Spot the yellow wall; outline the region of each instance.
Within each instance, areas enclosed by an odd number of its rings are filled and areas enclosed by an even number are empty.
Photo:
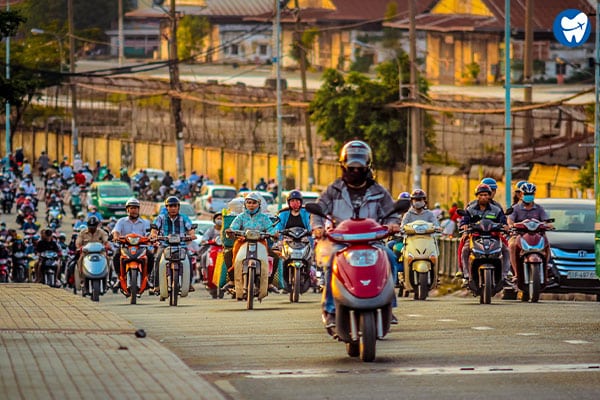
[[[230,178],[234,178],[235,184],[239,185],[245,181],[252,187],[262,178],[277,178],[277,156],[273,154],[243,152],[217,148],[196,147],[190,145],[186,146],[186,170],[188,174],[192,169],[211,178],[216,182],[227,184]],[[423,174],[422,179],[423,189],[427,190],[430,202],[439,202],[445,207],[458,200],[466,203],[474,198],[473,192],[479,180],[467,179],[462,175],[431,175]],[[536,184],[538,197],[578,197],[573,183],[578,177],[578,171],[564,167],[536,165],[532,169],[529,179]],[[176,153],[174,144],[144,143],[125,142],[133,148],[133,164],[130,168],[159,168],[176,173]],[[82,159],[93,167],[96,160],[108,165],[116,176],[121,166],[121,140],[107,137],[87,138],[82,139]],[[54,151],[57,135],[53,133],[38,132],[34,135],[30,132],[20,132],[15,135],[14,142],[17,148],[22,142],[25,156],[32,160],[37,158],[42,150],[48,150],[51,159],[61,160],[63,152],[56,158]],[[378,181],[389,190],[395,199],[402,191],[411,191],[412,174],[410,170],[390,171],[376,170],[375,174]],[[308,166],[305,159],[285,156],[283,167],[283,182],[290,181],[290,186],[285,189],[291,189],[291,180],[300,189],[307,189]],[[321,190],[341,175],[339,165],[333,161],[316,160],[314,164],[315,178],[314,190]],[[503,183],[499,182],[496,198],[503,205],[505,200]],[[66,134],[64,145],[70,159],[71,144]],[[221,170],[223,179],[219,179]],[[587,192],[582,195],[588,197]]]

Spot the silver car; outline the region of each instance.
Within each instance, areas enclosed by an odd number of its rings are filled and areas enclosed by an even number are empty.
[[[594,245],[595,236],[594,229],[596,211],[595,201],[580,199],[557,199],[546,198],[534,200],[536,203],[542,205],[548,213],[549,217],[554,219],[555,230],[545,232],[552,252],[549,266],[554,275],[558,277],[558,285],[544,290],[548,292],[565,293],[573,292],[598,295],[596,299],[600,300],[600,281],[596,273],[596,265]]]

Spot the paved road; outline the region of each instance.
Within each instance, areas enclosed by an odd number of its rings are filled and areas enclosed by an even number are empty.
[[[600,381],[600,304],[593,302],[551,301],[531,304],[495,299],[492,305],[480,305],[477,298],[456,295],[434,298],[424,302],[402,299],[396,313],[401,322],[385,340],[378,342],[376,363],[364,363],[346,356],[344,345],[334,341],[325,333],[320,322],[319,294],[304,295],[299,304],[290,304],[286,295],[270,295],[252,311],[245,310],[244,304],[230,299],[212,300],[204,290],[198,290],[173,308],[153,297],[143,297],[137,306],[126,305],[125,297],[111,294],[101,298],[101,304],[130,321],[134,326],[145,329],[151,337],[170,349],[198,374],[210,381],[234,399],[331,399],[464,398],[597,399]]]

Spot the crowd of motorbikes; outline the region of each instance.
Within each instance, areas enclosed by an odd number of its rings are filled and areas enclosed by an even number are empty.
[[[193,280],[202,282],[213,298],[223,298],[226,293],[245,301],[247,309],[251,309],[268,294],[268,279],[275,267],[267,243],[278,243],[275,249],[281,260],[282,285],[292,303],[298,302],[301,295],[311,289],[321,292],[324,282],[323,266],[327,263],[320,256],[321,241],[315,245],[308,230],[296,227],[271,235],[255,230],[233,231],[233,236],[244,239],[230,268],[235,267],[235,285],[226,289],[215,275],[223,261],[224,241],[220,237],[202,244],[199,249],[186,245],[192,238],[177,235],[161,236],[153,240],[146,236],[131,234],[119,238],[106,246],[99,243],[89,243],[78,252],[74,245],[78,233],[84,226],[75,227],[69,243],[61,230],[65,212],[63,199],[67,196],[71,214],[76,217],[87,208],[87,185],[77,185],[72,181],[43,175],[44,187],[43,195],[25,188],[16,177],[1,176],[2,212],[9,216],[16,209],[16,222],[23,232],[0,228],[0,282],[32,282],[36,276],[36,268],[41,268],[41,283],[51,286],[68,287],[76,293],[80,290],[94,301],[109,290],[121,291],[134,305],[143,292],[152,290],[147,255],[161,246],[164,252],[154,271],[159,274],[157,296],[176,307],[179,297],[186,297]],[[392,319],[392,303],[398,287],[400,297],[412,293],[415,300],[425,300],[438,283],[438,255],[437,238],[441,230],[430,222],[416,221],[404,225],[399,234],[393,234],[379,221],[358,218],[358,210],[354,218],[341,222],[331,221],[332,228],[325,234],[339,250],[335,252],[331,281],[336,310],[336,323],[333,335],[345,343],[348,354],[371,362],[375,357],[375,342],[389,332]],[[515,279],[514,285],[523,293],[522,301],[538,302],[541,292],[550,282],[544,250],[544,233],[550,221],[525,220],[514,225],[508,233],[502,225],[488,219],[472,220],[464,231],[469,250],[468,280],[464,285],[484,304],[489,304],[495,294],[507,287],[502,271],[502,246],[507,234],[516,235],[518,243],[518,263],[512,266]],[[35,252],[41,224],[38,215],[38,200],[46,203],[45,226],[52,231],[60,251]],[[393,277],[384,246],[389,246],[405,268]],[[112,266],[112,252],[120,252],[121,274],[117,277]],[[398,200],[393,211],[403,214],[410,206],[410,200]],[[306,204],[306,211],[327,218],[317,204]],[[115,221],[108,220],[102,228],[110,232]],[[80,277],[77,262],[80,257],[82,268]]]

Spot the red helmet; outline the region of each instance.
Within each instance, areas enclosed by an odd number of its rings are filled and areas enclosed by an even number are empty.
[[[476,196],[480,194],[481,193],[487,192],[490,196],[492,193],[492,191],[489,185],[485,184],[480,184],[476,187],[475,194]]]

